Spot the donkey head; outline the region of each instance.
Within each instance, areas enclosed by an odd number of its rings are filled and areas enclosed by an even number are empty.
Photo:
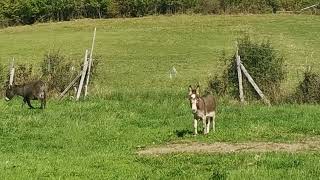
[[[5,99],[7,101],[11,100],[15,95],[14,89],[12,85],[9,85],[6,90]]]
[[[200,97],[199,90],[200,90],[200,86],[198,85],[196,88],[192,88],[191,84],[189,87],[189,99],[191,108],[193,113],[196,113],[198,108],[197,107],[198,102]]]

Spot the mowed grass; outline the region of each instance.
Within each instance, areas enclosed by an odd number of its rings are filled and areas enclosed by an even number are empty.
[[[318,152],[285,153],[242,153],[220,154],[183,154],[165,155],[158,157],[136,155],[138,148],[164,144],[174,141],[197,141],[211,143],[218,142],[246,142],[255,141],[278,142],[298,142],[313,138],[318,139],[320,133],[319,106],[305,105],[301,106],[295,105],[277,106],[269,108],[262,105],[251,105],[244,107],[234,105],[220,104],[217,119],[217,132],[206,136],[200,135],[196,137],[192,137],[192,117],[187,101],[182,94],[163,94],[163,96],[148,94],[138,94],[134,96],[119,93],[107,96],[103,99],[93,98],[86,101],[77,103],[70,101],[59,102],[55,101],[49,101],[48,107],[45,111],[21,108],[21,98],[8,103],[0,102],[1,111],[0,126],[0,142],[1,146],[0,165],[1,176],[7,179],[59,178],[66,179],[74,178],[87,179],[205,179],[213,177],[227,177],[231,179],[249,179],[253,177],[260,179],[290,178],[294,179],[313,178],[318,178],[320,174],[319,164],[320,157]]]
[[[217,116],[217,132],[204,136],[192,137],[192,117],[186,95],[186,86],[199,82],[205,87],[208,76],[222,73],[224,63],[217,60],[224,49],[230,56],[234,50],[235,39],[248,32],[254,40],[270,39],[279,52],[286,55],[289,73],[287,85],[292,88],[302,76],[297,76],[297,70],[301,69],[300,64],[311,64],[317,71],[320,43],[319,38],[320,20],[318,16],[289,15],[207,16],[164,16],[133,19],[83,20],[58,23],[37,24],[32,26],[14,27],[0,30],[0,63],[8,64],[10,59],[15,56],[17,63],[30,63],[37,67],[44,55],[53,49],[59,49],[74,60],[81,62],[85,48],[90,48],[93,28],[98,27],[95,53],[101,56],[101,61],[95,87],[90,89],[90,98],[78,103],[66,100],[61,102],[50,99],[46,111],[21,108],[22,99],[18,98],[8,103],[0,100],[0,176],[5,179],[34,179],[38,178],[71,179],[207,179],[211,178],[248,179],[317,179],[320,175],[320,157],[318,152],[282,153],[181,154],[167,155],[155,157],[137,155],[138,148],[164,144],[176,141],[197,141],[209,143],[220,142],[297,142],[319,138],[320,130],[320,107],[316,105],[288,105],[269,107],[257,104],[243,106],[220,99]],[[169,71],[173,65],[178,71],[178,76],[174,80],[169,80]]]

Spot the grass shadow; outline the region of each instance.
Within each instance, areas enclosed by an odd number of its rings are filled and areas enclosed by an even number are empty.
[[[185,130],[176,130],[175,133],[177,137],[183,137],[187,135],[193,135],[193,132],[189,130],[183,129]]]

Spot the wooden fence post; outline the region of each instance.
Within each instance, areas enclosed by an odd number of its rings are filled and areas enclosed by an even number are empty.
[[[80,77],[81,77],[82,73],[79,73],[72,81],[67,87],[60,95],[59,100],[62,100],[64,96],[69,90],[76,82]]]
[[[78,90],[76,99],[77,101],[79,100],[83,85],[87,71],[88,65],[88,50],[86,50],[85,55],[83,67],[83,69],[81,73],[81,77]]]
[[[13,57],[12,62],[10,68],[10,70],[9,74],[10,72],[9,81],[9,85],[12,86],[13,84],[15,71],[14,64],[14,60],[15,60]]]
[[[316,3],[318,4],[315,4],[311,6],[309,6],[300,10],[300,12],[311,8],[316,7],[320,5],[320,3]]]
[[[240,66],[243,72],[247,78],[248,80],[251,84],[262,99],[268,106],[271,106],[270,102],[264,95],[258,86],[254,81],[250,75],[247,71],[245,67],[244,67],[242,63],[240,63]]]
[[[93,51],[95,42],[96,34],[96,29],[95,27],[94,32],[92,44],[90,55],[89,61],[88,64],[89,64],[88,67],[88,71],[86,80],[85,89],[85,97],[87,96],[88,92],[88,86],[90,78],[91,69],[93,58]]]
[[[241,69],[240,64],[241,66],[241,60],[239,55],[238,52],[239,50],[237,45],[236,56],[236,60],[237,68],[238,76],[239,88],[239,92],[240,102],[243,103],[244,101],[243,85],[242,80],[242,76]]]

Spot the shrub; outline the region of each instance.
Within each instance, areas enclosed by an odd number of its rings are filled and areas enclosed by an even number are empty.
[[[101,56],[97,55],[98,56],[94,56],[93,59],[93,60],[90,73],[90,82],[92,85],[98,76],[99,68],[98,68],[101,61]]]
[[[248,36],[238,40],[239,54],[241,58],[242,63],[253,78],[260,88],[269,99],[273,102],[279,100],[279,96],[281,82],[286,78],[286,72],[284,68],[284,58],[278,54],[268,41],[260,43],[253,42]],[[238,81],[237,66],[235,62],[235,55],[228,57],[224,54],[221,59],[229,64],[221,79],[217,78],[213,79],[209,82],[209,86],[211,86],[211,90],[214,91],[214,87],[223,87],[215,90],[219,93],[231,93],[231,95],[238,98]],[[259,97],[252,86],[248,81],[246,77],[243,74],[243,83],[244,93],[247,99],[259,99]]]
[[[293,98],[290,99],[294,99],[299,103],[320,103],[320,74],[315,73],[310,71],[308,71],[304,73],[304,77],[303,81],[301,81],[297,88]]]
[[[68,61],[67,61],[66,57],[62,55],[59,51],[54,51],[45,55],[43,60],[41,64],[42,73],[42,77],[47,83],[49,91],[50,91],[54,90],[58,92],[62,92],[68,85],[77,74],[79,72],[75,70],[80,68],[79,67],[75,67],[72,62]]]
[[[32,64],[27,65],[25,64],[19,64],[15,65],[14,84],[23,84],[29,82],[33,80],[35,80],[35,76],[33,76],[33,68]]]
[[[35,77],[33,74],[33,67],[30,63],[30,65],[22,64],[18,64],[16,65],[15,66],[15,73],[13,83],[19,85],[19,84],[23,84],[31,81],[35,79]],[[0,65],[0,91],[6,89],[9,84],[9,69],[5,68],[6,67],[1,64]]]
[[[59,93],[63,92],[73,79],[79,74],[82,69],[83,63],[82,59],[79,63],[75,63],[69,59],[67,59],[64,55],[59,52],[61,51],[52,51],[44,56],[44,58],[41,64],[42,75],[42,79],[44,79],[47,83],[49,91],[55,91]],[[98,55],[97,57],[93,57],[93,63],[91,68],[90,77],[90,83],[92,84],[97,76],[98,69],[97,68],[100,61],[100,57]],[[75,86],[77,86],[79,82],[76,82]]]
[[[221,12],[220,5],[220,1],[216,0],[199,0],[199,2],[195,10],[196,13],[209,14],[220,14]]]

